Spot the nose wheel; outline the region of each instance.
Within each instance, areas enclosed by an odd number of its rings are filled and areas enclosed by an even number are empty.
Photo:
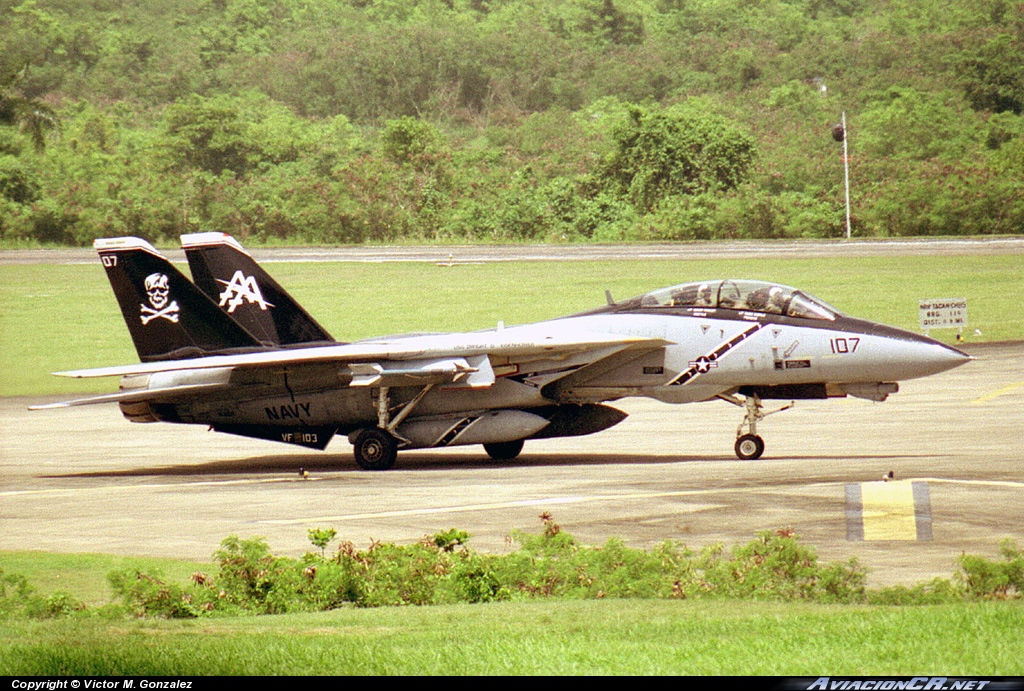
[[[755,460],[761,457],[765,449],[765,442],[757,433],[757,422],[768,416],[792,408],[794,404],[793,400],[787,405],[773,411],[765,412],[760,397],[755,394],[747,396],[742,400],[733,395],[719,395],[719,398],[738,406],[745,408],[745,415],[737,430],[737,438],[734,447],[737,457],[742,460]]]
[[[737,457],[742,460],[756,460],[763,454],[765,446],[763,439],[760,436],[752,434],[747,434],[739,436],[734,447]]]

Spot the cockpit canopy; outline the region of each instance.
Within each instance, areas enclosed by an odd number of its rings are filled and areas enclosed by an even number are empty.
[[[782,315],[799,318],[833,321],[839,312],[818,299],[790,287],[761,281],[739,280],[720,280],[682,284],[650,292],[641,297],[641,306],[645,308],[672,307],[684,307],[740,310]]]

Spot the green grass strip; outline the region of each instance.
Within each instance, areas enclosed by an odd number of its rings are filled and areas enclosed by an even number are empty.
[[[921,607],[884,607],[732,602],[602,601],[507,603],[331,611],[327,613],[190,621],[104,621],[96,618],[49,621],[0,621],[0,670],[7,675],[385,675],[583,674],[780,675],[910,675],[937,672],[954,675],[1021,675],[1024,671],[1020,632],[1024,629],[1024,609],[1019,602],[961,604]]]

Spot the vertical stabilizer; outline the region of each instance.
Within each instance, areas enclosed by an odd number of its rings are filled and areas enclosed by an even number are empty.
[[[224,349],[254,347],[262,344],[224,312],[145,240],[133,237],[94,240],[94,247],[98,252],[141,360],[149,361],[201,356]]]
[[[227,234],[212,232],[183,235],[181,241],[196,285],[228,314],[258,338],[266,343],[287,345],[334,341],[330,334],[313,319],[242,247],[234,238]]]

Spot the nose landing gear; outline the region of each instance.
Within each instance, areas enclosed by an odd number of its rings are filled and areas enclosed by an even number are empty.
[[[761,457],[765,448],[764,440],[757,433],[757,422],[770,415],[792,408],[794,404],[793,400],[787,405],[772,411],[764,412],[760,397],[755,394],[747,396],[742,400],[731,394],[726,394],[718,396],[723,400],[746,409],[745,415],[737,430],[737,438],[734,448],[737,457],[742,460],[755,460]],[[744,434],[744,428],[748,430]]]
[[[735,452],[738,458],[742,460],[757,460],[763,453],[765,446],[763,439],[759,436],[754,434],[746,434],[738,437],[734,447]]]

